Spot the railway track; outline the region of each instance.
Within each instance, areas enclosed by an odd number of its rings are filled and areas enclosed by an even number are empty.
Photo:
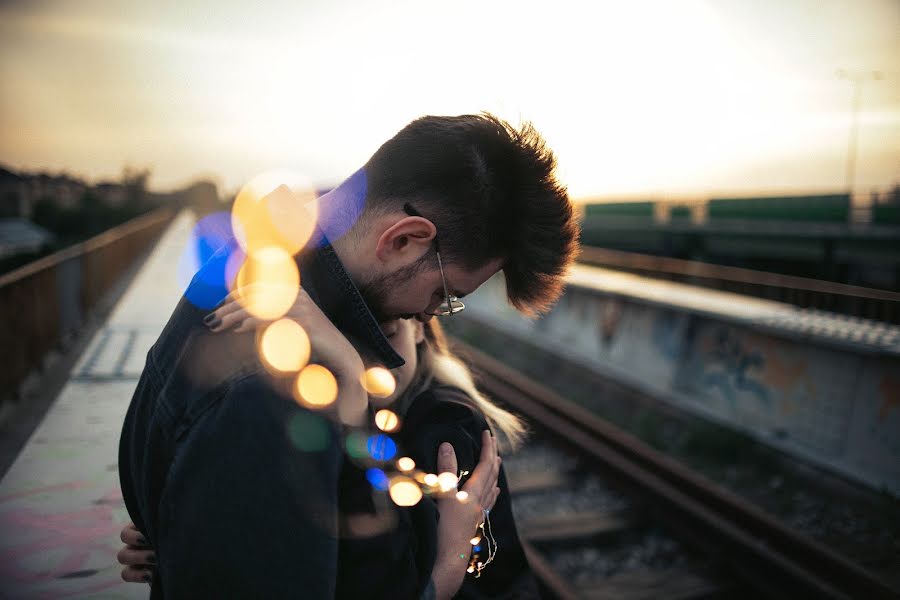
[[[470,358],[485,391],[527,419],[535,432],[525,450],[504,460],[510,481],[513,504],[530,561],[547,593],[558,598],[762,598],[896,598],[900,595],[859,566],[811,538],[805,537],[736,495],[713,484],[588,411],[561,398],[551,390],[456,339],[455,347]]]

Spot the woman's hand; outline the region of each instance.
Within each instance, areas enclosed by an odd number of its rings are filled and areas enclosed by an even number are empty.
[[[122,579],[127,582],[142,583],[151,583],[153,576],[153,567],[156,563],[156,558],[153,549],[147,542],[144,536],[132,523],[128,523],[121,531],[120,538],[126,545],[118,552],[117,559],[120,564],[125,565],[121,572]]]
[[[301,286],[297,293],[296,299],[283,318],[290,318],[302,326],[310,340],[311,352],[311,361],[322,364],[332,370],[336,376],[357,380],[364,370],[362,361],[358,353],[344,336],[313,301],[305,290]],[[234,331],[239,333],[252,331],[271,322],[254,316],[237,300],[238,293],[234,292],[229,295],[224,304],[205,317],[204,321],[209,329],[214,332]]]
[[[298,287],[296,299],[283,318],[290,318],[301,326],[308,337],[311,351],[310,362],[318,363],[328,368],[337,379],[339,392],[336,407],[338,419],[346,424],[358,425],[363,422],[368,401],[368,396],[362,384],[365,368],[359,354],[346,338],[325,315],[304,289]],[[237,297],[243,293],[250,294],[255,293],[244,288],[241,292],[233,292],[219,308],[205,317],[204,322],[212,332],[232,331],[241,332],[253,331],[270,322],[254,316],[238,302]]]
[[[482,436],[482,449],[476,468],[460,491],[467,493],[464,500],[458,499],[456,491],[452,491],[438,500],[440,516],[438,527],[438,551],[432,578],[438,599],[450,598],[457,592],[463,581],[472,550],[471,542],[484,518],[483,510],[491,510],[501,490],[497,485],[501,460],[498,454],[496,440],[486,429]],[[456,457],[451,445],[446,442],[440,445],[437,463],[439,472],[458,473]]]

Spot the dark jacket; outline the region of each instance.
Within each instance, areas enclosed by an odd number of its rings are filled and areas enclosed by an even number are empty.
[[[393,510],[391,529],[379,535],[370,537],[342,536],[339,549],[338,599],[364,598],[400,600],[415,599],[425,594],[436,557],[438,512],[435,500],[425,496],[414,507],[400,508],[383,501],[379,510]],[[402,421],[403,426],[395,436],[400,450],[416,462],[417,469],[436,474],[438,447],[443,442],[449,442],[455,449],[459,470],[473,472],[481,451],[481,432],[489,427],[480,413],[471,407],[464,392],[450,386],[435,386],[418,395],[411,403]],[[515,524],[505,472],[501,466],[498,484],[502,491],[489,515],[498,550],[494,561],[484,568],[479,579],[468,573],[455,599],[520,599],[541,598],[521,545]],[[350,493],[342,503],[343,510],[375,510],[374,503],[367,508],[357,503],[372,491],[371,487]],[[348,462],[344,469],[345,473],[355,467]],[[348,506],[351,501],[358,504],[352,508]],[[374,498],[377,503],[379,495],[376,491]],[[344,485],[346,491],[353,486]]]
[[[202,320],[209,310],[195,307],[187,298],[212,279],[203,275],[233,249],[233,245],[224,248],[197,274],[150,352],[125,419],[120,441],[119,469],[122,492],[131,518],[156,549],[159,570],[152,589],[152,597],[193,598],[330,598],[334,595],[337,564],[337,492],[343,453],[337,424],[296,404],[289,391],[291,379],[268,376],[260,361],[253,334],[209,333]],[[341,331],[370,358],[392,369],[404,362],[390,346],[330,245],[306,253],[299,261],[303,287]]]

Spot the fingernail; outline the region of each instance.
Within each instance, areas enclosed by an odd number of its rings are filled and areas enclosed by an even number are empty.
[[[150,583],[152,579],[152,575],[149,573],[144,573],[142,577],[142,580],[147,583]]]
[[[222,323],[221,319],[217,318],[215,318],[205,324],[211,329],[215,329],[219,327]]]
[[[452,452],[452,446],[448,443],[445,442],[440,445],[440,454],[443,456],[447,456],[451,454]]]
[[[143,536],[138,536],[137,541],[138,545],[145,546],[149,545],[147,541]]]
[[[156,563],[156,559],[155,554],[151,554],[146,557],[146,560],[147,564],[151,564],[155,565]]]
[[[215,312],[209,314],[204,317],[203,321],[205,324],[209,324],[216,316]]]

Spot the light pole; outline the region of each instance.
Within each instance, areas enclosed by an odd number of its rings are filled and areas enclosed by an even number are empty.
[[[863,83],[868,80],[879,80],[883,78],[880,71],[862,72],[853,72],[841,69],[837,71],[838,78],[849,80],[854,86],[851,126],[849,136],[846,166],[846,187],[852,201],[858,140],[858,125]]]

